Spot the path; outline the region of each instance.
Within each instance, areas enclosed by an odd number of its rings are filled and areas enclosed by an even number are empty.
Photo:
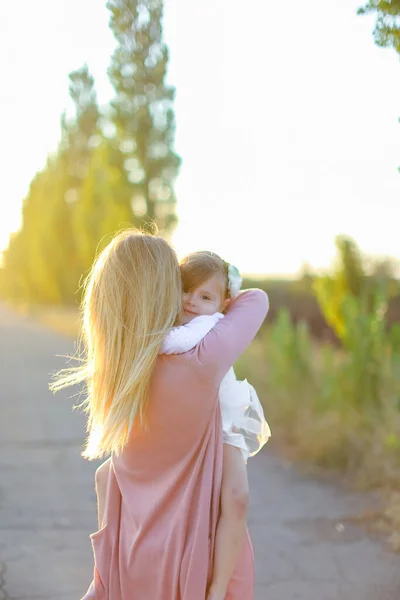
[[[0,305],[0,600],[79,600],[90,582],[92,569],[92,554],[88,534],[96,529],[95,501],[93,475],[96,464],[85,461],[78,455],[84,432],[84,422],[81,414],[72,411],[68,393],[52,396],[47,389],[50,374],[65,364],[64,359],[55,355],[73,353],[73,344],[64,338],[11,313]],[[257,600],[400,600],[400,558],[388,552],[376,541],[369,539],[362,528],[341,521],[348,516],[358,514],[369,504],[367,496],[347,493],[334,487],[304,478],[266,450],[248,462],[252,499],[249,521],[256,554]]]

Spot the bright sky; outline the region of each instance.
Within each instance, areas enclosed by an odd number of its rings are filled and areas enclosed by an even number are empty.
[[[176,186],[180,223],[174,239],[179,255],[202,248],[214,250],[246,273],[292,274],[306,261],[316,268],[327,267],[334,256],[334,236],[340,232],[352,236],[366,253],[400,257],[400,174],[396,171],[400,161],[400,62],[394,51],[376,48],[372,36],[374,17],[356,17],[356,10],[363,0],[337,0],[329,3],[319,0],[278,2],[226,0],[166,0],[164,35],[170,50],[169,82],[176,86],[176,150],[184,160]],[[71,108],[68,98],[68,73],[87,62],[95,78],[100,105],[107,103],[113,92],[105,74],[116,42],[108,28],[108,13],[102,0],[24,0],[0,4],[0,47],[2,82],[0,93],[1,168],[0,221],[0,248],[7,246],[8,234],[19,226],[21,202],[36,171],[43,167],[48,153],[57,147],[61,111]]]

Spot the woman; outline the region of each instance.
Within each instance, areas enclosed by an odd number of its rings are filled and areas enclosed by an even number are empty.
[[[242,292],[231,304],[225,318],[190,352],[180,355],[158,355],[161,343],[181,312],[181,280],[178,262],[172,249],[163,239],[129,230],[118,235],[98,257],[88,277],[83,304],[83,328],[87,351],[87,361],[79,370],[62,378],[52,388],[57,389],[83,380],[87,382],[88,439],[84,456],[91,459],[111,454],[102,528],[91,536],[95,562],[93,582],[84,598],[100,600],[204,600],[212,577],[214,544],[219,512],[222,466],[222,431],[218,397],[219,386],[226,373],[254,337],[266,315],[268,303],[265,293],[257,289]],[[250,538],[248,532],[242,555],[228,589],[226,600],[254,600],[254,565]]]

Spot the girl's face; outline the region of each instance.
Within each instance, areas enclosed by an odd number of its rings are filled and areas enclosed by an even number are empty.
[[[220,276],[214,275],[198,287],[190,291],[184,290],[183,297],[183,309],[181,317],[181,323],[184,324],[189,322],[194,318],[201,315],[211,315],[217,312],[223,312],[229,303],[229,299],[225,299],[224,288],[224,284]]]

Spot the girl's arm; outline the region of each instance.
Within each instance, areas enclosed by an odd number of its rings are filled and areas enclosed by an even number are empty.
[[[188,323],[184,325],[173,328],[167,335],[164,340],[159,354],[182,354],[187,352],[195,347],[209,332],[223,316],[220,312],[213,315],[205,315],[197,317]]]
[[[263,291],[256,289],[242,291],[230,304],[226,315],[195,348],[193,352],[193,358],[196,368],[205,375],[219,385],[224,376],[255,337],[267,314],[269,307],[268,295]]]

